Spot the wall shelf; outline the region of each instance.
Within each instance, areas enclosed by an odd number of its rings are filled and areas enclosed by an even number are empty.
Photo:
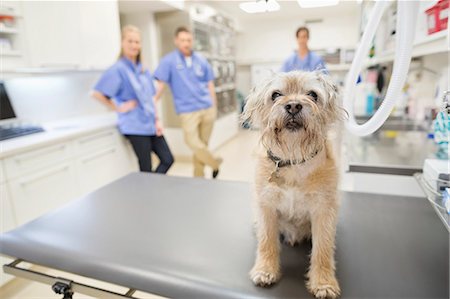
[[[10,28],[2,26],[0,26],[0,35],[1,33],[6,34],[17,34],[19,32],[17,28]]]
[[[412,54],[412,58],[430,55],[441,53],[448,52],[450,48],[448,41],[448,30],[444,30],[418,40],[414,42]],[[388,50],[378,56],[373,57],[368,59],[365,63],[365,67],[369,67],[378,64],[393,62],[395,55],[395,50]]]

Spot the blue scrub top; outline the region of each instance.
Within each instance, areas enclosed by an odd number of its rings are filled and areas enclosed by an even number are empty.
[[[321,57],[313,52],[309,51],[307,55],[304,59],[301,59],[296,50],[284,63],[281,69],[282,72],[287,72],[295,70],[311,71],[320,70],[327,72],[326,69],[325,64]]]
[[[125,113],[118,113],[118,123],[119,131],[125,135],[131,135],[152,136],[156,135],[155,118],[155,113],[153,99],[155,92],[152,74],[147,70],[143,71],[141,63],[135,64],[129,59],[122,57],[117,62],[104,72],[93,89],[114,100],[119,105],[129,100],[137,100],[138,104],[136,108]]]
[[[173,95],[176,113],[178,114],[191,112],[206,109],[212,106],[212,99],[208,87],[208,82],[214,80],[214,75],[211,67],[207,60],[195,52],[192,52],[192,64],[189,68],[186,64],[184,55],[177,49],[163,57],[159,65],[154,73],[155,78],[166,83],[170,86]]]

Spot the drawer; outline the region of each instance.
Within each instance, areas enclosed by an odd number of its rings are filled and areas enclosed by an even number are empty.
[[[105,149],[103,148],[109,147],[115,143],[117,143],[118,137],[118,133],[116,129],[107,129],[109,130],[102,131],[79,138],[75,140],[76,154],[77,156],[81,154],[90,153],[94,150],[101,149]]]
[[[28,151],[27,152],[10,157],[4,160],[5,171],[8,181],[15,178],[31,172],[67,159],[71,157],[72,153],[71,143],[65,142],[67,143],[60,143],[49,146],[43,147]]]
[[[75,168],[75,164],[71,161],[66,161],[49,167],[43,168],[30,174],[8,182],[11,197],[15,213],[17,224],[21,225],[36,218],[65,204],[79,195],[78,190],[78,185]]]
[[[123,170],[120,152],[116,145],[116,147],[111,147],[95,151],[89,154],[84,155],[77,159],[77,167],[80,189],[83,194],[86,194],[93,191],[118,178],[123,175]]]

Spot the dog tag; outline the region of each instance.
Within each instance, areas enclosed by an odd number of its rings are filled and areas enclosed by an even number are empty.
[[[270,177],[269,180],[270,183],[274,183],[278,185],[280,185],[284,183],[284,178],[280,175],[279,170],[279,166],[278,168],[279,161],[277,161],[276,165],[276,169],[272,172]]]

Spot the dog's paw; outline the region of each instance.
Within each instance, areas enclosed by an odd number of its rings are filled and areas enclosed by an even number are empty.
[[[309,291],[309,292],[313,294],[316,298],[323,299],[327,298],[328,299],[334,299],[339,297],[340,295],[340,289],[338,283],[336,279],[332,279],[331,281],[326,282],[316,283],[309,281],[308,280],[307,287]]]
[[[268,271],[264,269],[260,268],[253,268],[250,272],[250,277],[254,284],[258,286],[265,286],[263,287],[269,286],[275,283],[279,280],[280,276],[280,275],[279,271]]]

